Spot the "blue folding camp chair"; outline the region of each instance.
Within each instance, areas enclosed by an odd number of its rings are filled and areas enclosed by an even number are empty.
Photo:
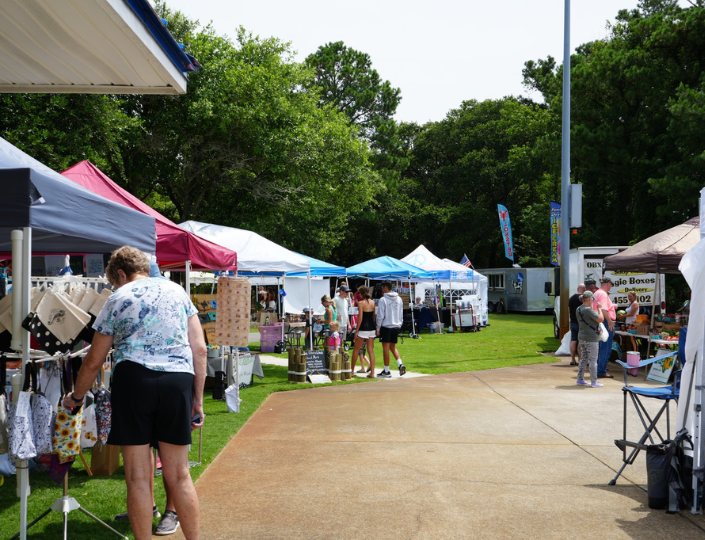
[[[669,404],[673,399],[677,402],[679,395],[681,370],[677,371],[674,376],[674,381],[672,385],[657,387],[642,387],[630,386],[628,376],[628,370],[635,368],[618,359],[617,363],[623,367],[625,384],[622,390],[624,395],[623,426],[623,439],[615,439],[615,444],[623,453],[623,464],[616,476],[608,484],[615,485],[618,478],[626,467],[633,463],[641,450],[646,450],[645,442],[648,438],[651,444],[657,444],[654,440],[652,433],[656,434],[661,443],[670,438],[670,417]],[[631,400],[645,430],[640,439],[636,442],[627,440],[627,399],[628,395]],[[641,399],[657,399],[663,402],[656,415],[652,418],[642,403]],[[669,354],[651,358],[641,361],[638,366],[640,368],[649,365],[658,360],[664,360],[678,355],[677,351]],[[666,438],[663,437],[658,429],[657,424],[664,412],[666,413]],[[627,448],[631,448],[631,452],[627,456]]]

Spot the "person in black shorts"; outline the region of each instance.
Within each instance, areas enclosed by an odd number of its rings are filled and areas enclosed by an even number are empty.
[[[377,333],[383,346],[383,352],[384,370],[380,372],[377,376],[381,378],[390,378],[391,374],[389,369],[390,357],[390,350],[397,361],[399,368],[399,375],[402,376],[406,373],[406,368],[403,364],[396,346],[403,319],[403,302],[397,293],[392,291],[392,286],[390,281],[384,281],[381,285],[383,296],[379,301],[378,305],[377,322]]]
[[[153,476],[150,455],[150,441],[158,441],[163,474],[185,538],[194,539],[199,538],[199,507],[197,494],[190,475],[188,460],[188,447],[191,443],[191,431],[203,425],[203,393],[206,363],[206,345],[195,307],[186,293],[178,284],[164,279],[150,276],[150,262],[142,252],[130,246],[124,246],[113,252],[106,268],[106,277],[116,289],[106,302],[93,325],[95,332],[91,347],[81,367],[73,391],[63,399],[64,408],[72,408],[82,405],[85,394],[92,385],[110,349],[114,349],[114,367],[111,385],[112,426],[107,443],[121,446],[127,486],[127,506],[130,523],[136,539],[150,538],[152,534],[153,504],[150,493]]]
[[[577,289],[577,294],[572,295],[569,299],[568,305],[569,309],[569,320],[571,336],[570,348],[571,358],[570,366],[575,366],[579,364],[576,360],[576,354],[579,360],[580,358],[580,352],[578,346],[578,338],[579,326],[576,317],[576,311],[579,306],[582,305],[581,296],[586,290],[586,284],[580,283]]]

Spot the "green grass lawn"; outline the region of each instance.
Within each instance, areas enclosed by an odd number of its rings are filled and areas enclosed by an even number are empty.
[[[409,371],[437,374],[469,371],[554,361],[551,357],[542,356],[538,351],[555,350],[559,344],[553,337],[551,316],[509,315],[490,315],[490,326],[477,333],[459,333],[442,335],[422,333],[418,340],[407,339],[398,347]],[[203,430],[202,465],[192,468],[194,481],[272,392],[309,388],[314,385],[295,385],[287,382],[287,368],[264,364],[263,368],[265,377],[260,381],[255,377],[252,387],[241,391],[241,413],[229,414],[225,402],[212,400],[210,391],[206,391],[205,405],[206,421]],[[124,534],[132,538],[129,523],[116,523],[112,521],[113,515],[125,511],[125,485],[122,467],[111,477],[88,477],[78,460],[72,467],[69,478],[69,492],[85,508]],[[19,530],[19,499],[15,496],[16,486],[15,477],[6,477],[4,485],[0,487],[0,538],[8,538]],[[62,489],[45,474],[32,474],[30,478],[32,493],[29,499],[28,521],[32,520],[50,506],[62,493]],[[111,533],[79,511],[69,513],[69,537],[73,539],[90,539],[115,537]],[[62,537],[62,515],[56,512],[52,513],[30,529],[28,536],[33,539],[53,539]],[[159,507],[163,512],[165,498],[161,480],[155,481],[155,497]],[[352,381],[331,384],[377,383],[366,378],[357,378]],[[195,461],[198,456],[197,431],[190,458]],[[378,356],[378,366],[382,365],[381,345],[376,343],[375,350]],[[251,343],[251,350],[257,350],[260,343]]]

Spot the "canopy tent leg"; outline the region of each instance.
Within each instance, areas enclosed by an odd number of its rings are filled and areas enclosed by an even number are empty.
[[[308,289],[308,305],[309,309],[308,313],[309,321],[309,350],[313,350],[313,330],[312,315],[311,278],[310,269],[307,275]]]
[[[190,274],[191,272],[191,262],[192,261],[189,260],[185,261],[185,282],[184,287],[188,297],[191,298],[191,294],[190,287],[191,278]]]

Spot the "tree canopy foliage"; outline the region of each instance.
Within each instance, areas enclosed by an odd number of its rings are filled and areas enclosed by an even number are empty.
[[[438,121],[421,125],[395,122],[394,116],[402,93],[373,68],[371,56],[338,42],[325,44],[301,63],[295,62],[290,45],[275,38],[258,38],[240,29],[233,40],[158,3],[157,10],[169,23],[170,31],[204,67],[189,77],[188,92],[182,96],[0,95],[0,135],[58,171],[87,158],[122,185],[177,221],[193,219],[253,230],[302,253],[348,265],[379,255],[403,256],[422,243],[437,254],[458,260],[465,252],[477,267],[505,266],[496,204],[509,208],[518,262],[527,266],[546,266],[550,255],[549,201],[560,199],[562,68],[552,57],[525,62],[524,84],[535,98],[513,97],[479,102],[469,98]],[[606,39],[580,45],[572,59],[572,181],[584,184],[583,228],[570,240],[574,246],[630,244],[697,214],[697,194],[705,181],[705,7],[700,0],[683,9],[676,0],[642,0],[636,9],[620,11]]]
[[[700,6],[683,9],[674,0],[644,0],[635,11],[620,11],[608,39],[583,45],[572,58],[571,87],[572,179],[584,185],[584,229],[578,236],[579,245],[616,245],[634,242],[697,215],[698,192],[705,184],[704,124],[705,10]],[[556,115],[562,104],[562,69],[556,69],[555,61],[550,57],[543,61],[527,62],[524,72],[526,86],[539,91]]]

